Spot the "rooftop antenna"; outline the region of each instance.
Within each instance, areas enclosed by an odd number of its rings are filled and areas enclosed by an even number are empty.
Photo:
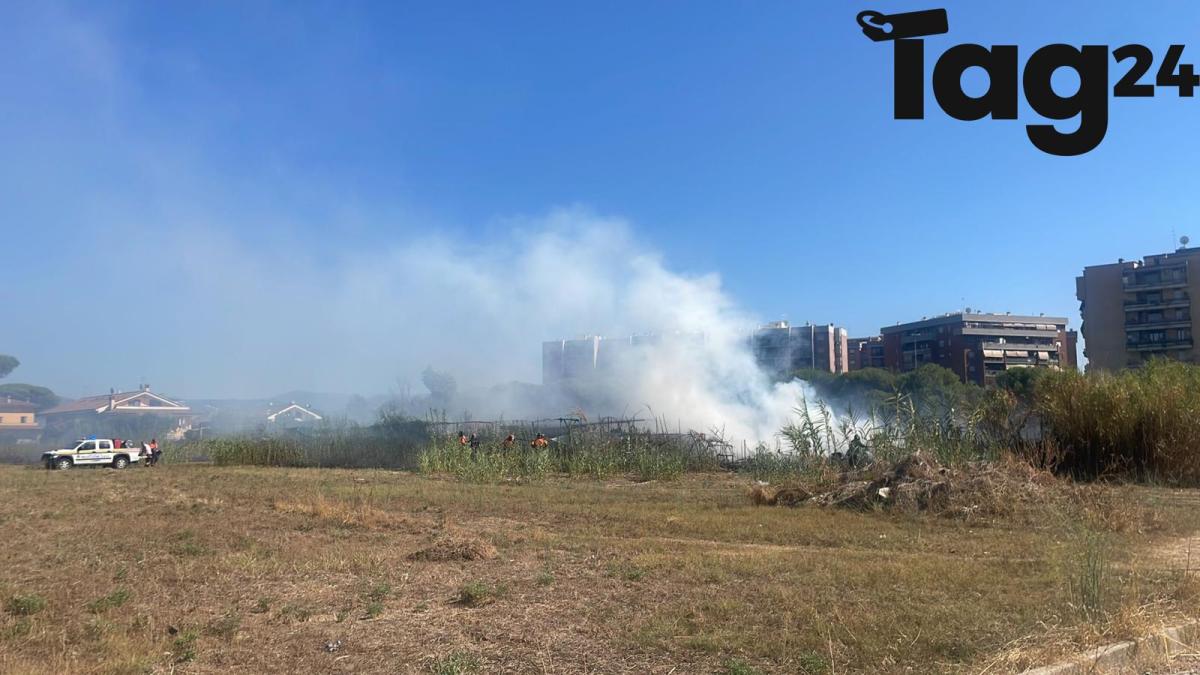
[[[1180,248],[1186,248],[1190,242],[1190,238],[1186,235],[1179,237]]]

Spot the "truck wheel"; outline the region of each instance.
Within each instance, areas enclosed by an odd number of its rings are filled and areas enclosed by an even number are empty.
[[[60,470],[66,470],[71,469],[73,465],[72,461],[68,458],[60,458],[54,461],[54,465],[55,469]]]
[[[129,459],[123,456],[119,456],[113,460],[112,466],[114,469],[121,470],[127,468],[129,464]]]

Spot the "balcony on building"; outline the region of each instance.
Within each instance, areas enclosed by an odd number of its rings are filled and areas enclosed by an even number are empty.
[[[1131,311],[1133,310],[1148,309],[1189,307],[1191,303],[1190,296],[1187,292],[1178,292],[1173,297],[1165,298],[1158,296],[1154,296],[1138,298],[1128,298],[1123,301],[1124,309]]]
[[[1136,319],[1132,320],[1127,318],[1124,324],[1126,331],[1140,331],[1183,328],[1190,328],[1192,323],[1190,318],[1172,318],[1163,317],[1155,319]]]
[[[1188,278],[1186,264],[1176,264],[1169,266],[1153,266],[1149,268],[1143,266],[1122,275],[1122,286],[1125,291],[1130,291],[1154,289],[1184,287],[1188,285]]]
[[[1134,342],[1127,342],[1126,349],[1130,351],[1162,351],[1184,349],[1189,349],[1193,346],[1193,342],[1191,338],[1185,339],[1166,340],[1158,341]]]

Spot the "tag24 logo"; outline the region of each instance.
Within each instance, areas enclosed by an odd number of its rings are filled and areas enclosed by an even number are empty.
[[[1020,73],[1017,45],[960,44],[947,49],[938,59],[933,69],[932,84],[937,103],[948,116],[970,122],[989,116],[998,120],[1018,120],[1019,84],[1030,107],[1045,119],[1063,121],[1078,117],[1078,128],[1071,132],[1062,132],[1052,124],[1028,124],[1025,129],[1032,144],[1046,153],[1061,156],[1078,156],[1093,150],[1102,142],[1108,130],[1109,48],[1103,45],[1050,44],[1032,52]],[[949,32],[947,10],[940,9],[889,15],[870,10],[858,13],[857,20],[865,35],[876,42],[891,41],[894,45],[894,119],[924,119],[925,37]],[[1158,88],[1176,89],[1179,97],[1193,97],[1200,80],[1191,64],[1180,64],[1185,46],[1176,44],[1168,46],[1152,83],[1144,81],[1156,58],[1150,48],[1139,44],[1128,44],[1111,51],[1115,64],[1130,63],[1112,90],[1114,97],[1154,97]],[[965,93],[960,82],[964,71],[977,66],[988,74],[988,90],[978,98]],[[1060,68],[1070,68],[1078,74],[1079,89],[1067,97],[1056,93],[1051,84],[1052,75]]]

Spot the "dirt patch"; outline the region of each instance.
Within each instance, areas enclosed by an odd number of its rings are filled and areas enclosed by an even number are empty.
[[[428,547],[414,552],[407,556],[408,560],[434,562],[488,560],[496,557],[498,552],[494,545],[477,538],[459,535],[448,535],[440,538]]]

